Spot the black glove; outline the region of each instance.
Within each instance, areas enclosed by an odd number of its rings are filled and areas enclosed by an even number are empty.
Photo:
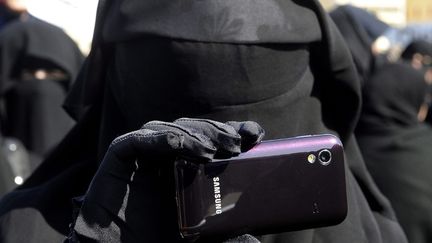
[[[85,242],[94,240],[102,242],[181,242],[178,229],[174,192],[174,181],[173,162],[177,156],[187,157],[198,163],[205,163],[214,158],[229,158],[249,149],[261,141],[264,134],[263,130],[256,122],[234,122],[222,123],[210,120],[181,118],[172,123],[153,121],[146,124],[139,130],[126,134],[115,139],[110,146],[85,196],[77,218],[72,230],[70,240]]]
[[[223,242],[224,243],[260,243],[256,238],[248,234],[244,234],[246,235],[239,236],[228,240]]]

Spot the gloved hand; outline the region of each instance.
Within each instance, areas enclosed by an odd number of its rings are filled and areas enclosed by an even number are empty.
[[[95,240],[101,242],[181,242],[178,228],[174,192],[174,179],[173,164],[176,157],[181,155],[199,163],[205,163],[214,158],[229,158],[249,149],[261,141],[265,131],[256,123],[251,121],[243,122],[232,122],[222,123],[210,120],[182,118],[171,123],[158,121],[153,121],[146,124],[139,130],[126,134],[115,139],[110,146],[84,198],[69,241],[85,242]]]
[[[227,240],[222,243],[261,243],[256,238],[251,235],[247,234],[244,235],[240,236]]]

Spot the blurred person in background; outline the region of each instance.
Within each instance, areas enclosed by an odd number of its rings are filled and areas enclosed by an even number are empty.
[[[32,170],[36,168],[43,157],[57,144],[73,125],[73,121],[63,110],[61,106],[72,82],[76,77],[83,60],[83,56],[76,44],[63,30],[39,19],[29,15],[22,1],[1,1],[1,6],[11,12],[16,13],[18,17],[10,20],[0,31],[0,115],[1,133],[5,141],[9,141],[8,138],[13,138],[17,142],[13,145],[20,151],[30,151],[30,157],[29,162],[15,160],[11,163],[20,163],[20,168],[29,167],[24,174],[16,172],[15,176],[26,178]]]
[[[430,147],[432,143],[432,129],[422,122],[425,118],[429,101],[429,89],[430,85],[425,82],[424,74],[406,63],[387,64],[376,72],[366,83],[363,91],[364,103],[362,112],[356,132],[360,148],[364,157],[366,164],[378,186],[389,199],[395,209],[397,217],[401,223],[411,243],[425,243],[432,242],[432,151]]]
[[[432,84],[432,43],[426,41],[418,40],[419,41],[414,41],[409,44],[401,54],[401,61],[409,63],[412,67],[418,70],[424,74],[424,78],[427,84]],[[427,107],[423,106],[421,110],[425,110],[420,113],[426,117],[425,120],[428,124],[432,124],[432,114],[431,107]],[[426,99],[432,100],[432,89],[428,89],[429,92]],[[427,111],[424,109],[428,109],[430,111]]]
[[[344,243],[348,242],[407,243],[406,238],[387,199],[379,191],[366,169],[353,134],[361,104],[360,85],[349,52],[336,28],[317,1],[184,1],[180,0],[128,1],[107,1],[100,2],[92,50],[65,104],[69,113],[79,122],[57,148],[19,189],[5,196],[0,203],[0,242],[57,242],[69,235],[67,241],[138,242],[183,242],[179,235],[172,182],[172,158],[161,155],[161,151],[171,155],[186,152],[189,156],[198,157],[207,150],[210,157],[224,145],[225,137],[217,138],[218,133],[205,136],[202,127],[225,127],[225,132],[241,139],[247,146],[259,141],[262,131],[255,123],[219,123],[227,121],[256,121],[265,129],[267,140],[309,134],[333,133],[338,135],[344,143],[347,161],[346,172],[349,208],[347,218],[340,225],[257,237],[263,242]],[[184,134],[185,141],[191,141],[187,133],[195,131],[196,148],[182,147],[189,143],[176,142],[179,134]],[[198,120],[188,128],[180,117],[194,117],[211,120]],[[224,154],[235,155],[241,151],[237,142],[234,152]],[[202,149],[202,144],[214,144],[214,149]],[[73,217],[71,199],[77,196]],[[134,162],[138,158],[139,169]]]
[[[336,7],[329,12],[331,17],[341,32],[352,54],[357,71],[362,83],[369,79],[373,72],[387,61],[382,55],[374,49],[374,41],[385,32],[390,26],[376,17],[375,15],[361,8],[349,4],[347,5],[341,5]]]
[[[422,40],[417,40],[419,41],[414,41],[409,44],[403,51],[401,55],[401,59],[410,63],[416,69],[420,70],[426,68],[431,68],[432,66],[432,43]]]
[[[2,133],[0,135],[0,199],[5,193],[9,192],[22,183],[25,178],[28,177],[31,171],[31,160],[38,164],[40,160],[39,156],[34,156],[30,159],[28,151],[18,139],[9,137],[4,137]],[[0,0],[0,31],[10,23],[19,20],[25,20],[30,17],[25,2],[20,0]],[[1,127],[3,128],[4,124],[0,123]]]
[[[432,23],[418,24],[410,24],[404,27],[393,27],[379,19],[372,13],[362,8],[351,5],[340,5],[331,10],[329,13],[341,32],[351,51],[359,76],[364,83],[373,73],[373,72],[389,62],[394,62],[398,61],[402,52],[412,42],[422,42],[432,44]]]
[[[392,61],[394,61],[398,59],[403,51],[413,42],[419,41],[423,41],[432,44],[432,22],[428,22],[424,23],[412,23],[402,27],[389,27],[381,36],[376,39],[374,43],[374,47],[377,51],[386,54],[388,58]]]

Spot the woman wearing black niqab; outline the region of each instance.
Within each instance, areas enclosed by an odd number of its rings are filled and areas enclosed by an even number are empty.
[[[424,105],[425,99],[428,89],[424,79],[424,75],[407,64],[389,64],[375,74],[364,88],[364,106],[356,134],[368,168],[380,189],[387,196],[394,207],[397,217],[405,231],[410,243],[424,243],[432,241],[432,180],[430,173],[432,169],[430,144],[432,144],[432,131],[430,127],[418,120],[418,114],[422,105]]]
[[[65,113],[61,106],[72,83],[76,78],[84,58],[76,43],[60,28],[27,14],[25,18],[12,21],[0,31],[0,107],[1,131],[4,136],[13,137],[20,140],[30,152],[39,157],[43,157],[58,143],[74,124],[73,120]],[[38,163],[34,163],[31,167],[36,167]]]
[[[349,212],[345,221],[337,226],[260,237],[262,242],[406,242],[405,237],[394,217],[391,207],[376,187],[365,168],[352,134],[357,118],[360,102],[359,84],[348,51],[335,27],[316,1],[159,1],[100,1],[96,31],[92,50],[81,75],[66,103],[69,112],[79,119],[77,126],[50,157],[33,175],[21,189],[9,195],[0,204],[0,234],[6,242],[14,240],[12,230],[33,231],[32,222],[38,222],[38,227],[58,237],[69,234],[68,224],[73,221],[69,213],[69,198],[85,194],[91,180],[111,141],[118,136],[141,127],[146,122],[154,119],[171,121],[179,117],[196,117],[221,121],[236,120],[254,120],[266,130],[266,139],[332,132],[337,133],[344,142],[349,167],[347,171]],[[100,216],[91,213],[92,201],[102,203],[95,194],[104,198],[109,192],[95,190],[101,177],[96,176],[76,221],[74,237],[111,241],[164,242],[179,242],[172,202],[173,195],[153,196],[155,208],[137,207],[136,214],[146,212],[151,217],[141,217],[140,225],[128,225],[123,215],[104,204],[107,211]],[[150,198],[158,192],[170,191],[167,181],[159,178],[153,187],[143,187],[142,193]],[[18,222],[24,213],[31,216],[35,221]],[[11,222],[15,223],[14,227],[6,225]],[[32,198],[31,205],[25,201]]]

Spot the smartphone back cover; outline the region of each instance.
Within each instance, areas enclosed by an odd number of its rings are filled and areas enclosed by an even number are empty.
[[[260,234],[265,234],[334,225],[343,221],[347,213],[347,206],[343,148],[339,139],[332,135],[315,135],[280,140],[264,141],[249,151],[229,160],[221,160],[205,164],[197,164],[180,159],[175,162],[175,172],[180,231],[183,237],[193,240],[199,238],[213,238],[223,236],[233,236],[245,233]],[[320,155],[320,151],[329,151],[331,155],[331,161],[327,163],[320,162],[320,156],[325,160],[328,153]]]

